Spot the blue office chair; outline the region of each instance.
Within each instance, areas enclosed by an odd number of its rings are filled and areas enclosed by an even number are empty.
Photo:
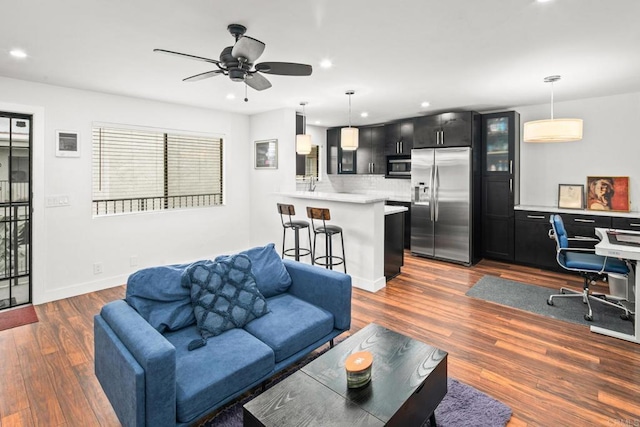
[[[550,220],[552,228],[549,232],[549,236],[556,239],[557,261],[561,267],[567,270],[577,272],[584,278],[584,284],[582,292],[562,287],[559,294],[551,295],[547,301],[547,305],[554,305],[552,299],[562,297],[581,297],[588,307],[588,314],[583,315],[586,321],[594,320],[590,300],[591,299],[622,309],[625,313],[620,317],[625,320],[629,319],[630,313],[627,308],[617,302],[608,300],[605,294],[589,293],[589,286],[597,281],[606,279],[608,273],[615,273],[628,277],[629,269],[625,262],[618,259],[597,255],[594,249],[586,248],[571,248],[568,242],[582,240],[568,237],[562,218],[558,215],[551,215]]]

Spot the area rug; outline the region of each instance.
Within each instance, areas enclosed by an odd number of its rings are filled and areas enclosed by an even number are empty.
[[[448,391],[444,398],[435,411],[437,426],[442,427],[504,427],[510,419],[512,412],[509,407],[478,390],[454,379],[448,378]],[[243,425],[243,405],[259,395],[261,391],[255,391],[249,395],[229,405],[214,417],[202,423],[199,427],[239,427]],[[284,374],[273,380],[271,384],[277,383],[323,353],[325,350],[302,361]],[[428,420],[423,427],[431,427]]]
[[[31,304],[26,306],[10,309],[0,312],[0,331],[32,323],[38,322],[38,318],[34,308]]]
[[[593,320],[588,322],[584,317],[588,310],[581,298],[554,298],[552,307],[546,302],[551,294],[560,294],[559,289],[554,289],[521,283],[493,276],[485,275],[465,294],[469,296],[524,310],[533,313],[565,321],[589,326],[593,325],[627,334],[633,334],[633,322],[619,318],[623,311],[592,300]]]

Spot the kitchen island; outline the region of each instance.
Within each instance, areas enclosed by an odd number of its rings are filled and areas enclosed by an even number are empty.
[[[345,253],[347,273],[352,277],[353,286],[372,292],[376,292],[385,286],[384,265],[385,237],[385,208],[392,214],[399,214],[403,211],[391,206],[385,207],[387,197],[367,194],[316,192],[307,192],[299,191],[293,192],[280,193],[280,202],[295,205],[297,219],[307,219],[306,207],[326,208],[330,209],[331,219],[329,223],[342,227],[344,236]],[[340,255],[341,247],[337,238],[334,238],[333,250],[335,255]],[[324,239],[319,238],[317,242],[318,253],[324,254]],[[342,264],[334,268],[342,272]]]

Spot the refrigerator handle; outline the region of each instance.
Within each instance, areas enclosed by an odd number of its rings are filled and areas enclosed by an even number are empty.
[[[434,203],[433,194],[434,194],[433,190],[433,186],[435,169],[435,165],[434,164],[431,168],[429,182],[429,212],[430,220],[434,222],[434,210],[433,201]]]
[[[435,179],[434,200],[434,222],[438,222],[439,204],[439,188],[440,184],[439,175],[439,170],[438,166],[435,166],[434,171]]]

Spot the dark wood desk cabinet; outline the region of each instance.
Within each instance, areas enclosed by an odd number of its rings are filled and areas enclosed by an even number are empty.
[[[551,229],[550,216],[554,213],[541,211],[515,210],[515,262],[531,266],[558,271],[564,271],[558,264],[556,260],[556,246],[555,239],[549,238],[549,230]],[[595,227],[608,228],[621,228],[634,229],[625,225],[636,224],[637,229],[640,230],[640,219],[635,219],[584,214],[580,213],[572,214],[560,213],[569,237],[586,239],[584,242],[570,241],[571,246],[587,248],[593,248],[596,242],[588,239],[597,239],[595,232]]]

